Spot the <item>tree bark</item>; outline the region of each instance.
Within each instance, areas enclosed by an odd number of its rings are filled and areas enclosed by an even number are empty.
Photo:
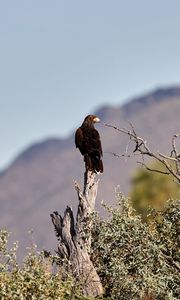
[[[60,257],[68,262],[72,269],[73,274],[78,281],[80,282],[84,296],[96,297],[103,294],[103,290],[102,285],[99,277],[90,259],[91,239],[91,228],[92,224],[90,216],[94,210],[98,187],[98,182],[95,178],[96,174],[86,170],[84,177],[84,186],[83,193],[77,183],[75,181],[75,188],[77,192],[79,203],[75,222],[74,217],[71,207],[67,206],[67,207],[62,218],[56,211],[51,216],[55,229],[56,235],[59,241],[58,249],[58,253]]]

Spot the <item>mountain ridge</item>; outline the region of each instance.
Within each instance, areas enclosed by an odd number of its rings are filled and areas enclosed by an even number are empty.
[[[152,98],[154,102],[158,101],[166,101],[170,97],[175,97],[180,96],[180,86],[173,87],[169,87],[157,88],[151,92],[147,92],[144,96],[142,95],[132,98],[122,105],[121,106],[117,106],[105,105],[99,108],[95,114],[100,115],[102,119],[106,119],[108,114],[110,110],[114,113],[119,113],[119,109],[126,117],[127,114],[132,113],[140,109],[143,109],[152,104]],[[55,146],[61,150],[66,147],[72,145],[72,132],[66,138],[57,137],[43,138],[43,140],[33,143],[18,154],[13,160],[9,166],[0,172],[0,176],[13,164],[18,162],[24,159],[28,159],[33,158],[33,155],[37,154],[43,149],[49,148]]]
[[[33,227],[35,239],[40,248],[56,249],[56,242],[51,221],[49,216],[52,211],[57,210],[62,214],[67,205],[72,206],[76,211],[77,201],[73,181],[77,180],[82,186],[83,182],[84,163],[83,159],[79,152],[75,147],[74,142],[74,134],[70,134],[66,139],[56,137],[44,140],[32,145],[23,151],[21,153],[4,172],[0,174],[0,227],[6,228],[12,232],[15,232],[17,238],[22,244],[24,248],[28,243],[27,231]],[[180,87],[174,87],[157,89],[143,96],[137,97],[121,106],[102,106],[95,112],[102,120],[102,124],[95,127],[100,131],[104,154],[103,158],[105,169],[104,174],[100,177],[100,181],[97,202],[97,209],[102,211],[101,204],[102,199],[105,203],[115,203],[115,188],[119,184],[122,192],[127,194],[130,187],[130,179],[134,171],[137,166],[136,159],[132,157],[127,159],[121,158],[118,159],[109,153],[114,152],[118,154],[124,153],[127,143],[127,137],[110,128],[104,126],[104,123],[109,123],[120,128],[128,126],[127,120],[132,122],[135,127],[138,134],[145,138],[153,149],[162,151],[164,153],[169,151],[170,140],[171,136],[179,130],[180,100]]]
[[[130,109],[135,108],[136,105],[136,110],[140,108],[140,104],[142,109],[148,105],[152,105],[152,101],[156,103],[156,102],[165,101],[169,99],[170,98],[174,98],[179,96],[180,94],[180,86],[176,86],[174,87],[163,87],[157,88],[151,92],[146,93],[145,95],[141,95],[134,98],[126,102],[122,107],[123,111],[126,113],[130,113]]]

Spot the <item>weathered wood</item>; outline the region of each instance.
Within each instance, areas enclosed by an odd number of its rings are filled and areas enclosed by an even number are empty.
[[[95,178],[96,174],[87,170],[84,175],[84,188],[82,192],[78,184],[75,181],[75,188],[77,192],[79,203],[75,222],[72,210],[69,206],[66,209],[63,218],[56,211],[51,215],[52,221],[54,225],[57,237],[59,241],[58,249],[58,253],[60,257],[67,261],[71,267],[74,275],[77,280],[81,283],[82,288],[84,296],[90,296],[95,297],[101,295],[103,292],[102,285],[99,277],[90,259],[90,255],[89,254],[91,246],[91,227],[92,225],[90,215],[94,210],[98,187],[98,182]]]

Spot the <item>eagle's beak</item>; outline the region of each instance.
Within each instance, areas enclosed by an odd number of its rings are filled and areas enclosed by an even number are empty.
[[[96,123],[99,123],[100,122],[100,118],[96,117],[92,120]]]

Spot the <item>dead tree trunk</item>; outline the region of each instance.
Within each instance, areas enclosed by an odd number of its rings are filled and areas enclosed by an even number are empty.
[[[94,210],[98,187],[98,181],[95,180],[95,174],[87,170],[84,175],[84,188],[83,193],[77,183],[75,183],[75,188],[77,192],[79,202],[77,214],[75,222],[73,214],[71,207],[67,207],[64,213],[64,216],[62,217],[57,213],[59,212],[54,212],[51,216],[59,242],[58,248],[58,252],[59,256],[68,262],[72,269],[73,274],[80,283],[81,284],[84,296],[90,296],[95,297],[101,295],[103,292],[102,285],[99,277],[90,259],[89,252],[91,245],[91,220],[90,215]]]

